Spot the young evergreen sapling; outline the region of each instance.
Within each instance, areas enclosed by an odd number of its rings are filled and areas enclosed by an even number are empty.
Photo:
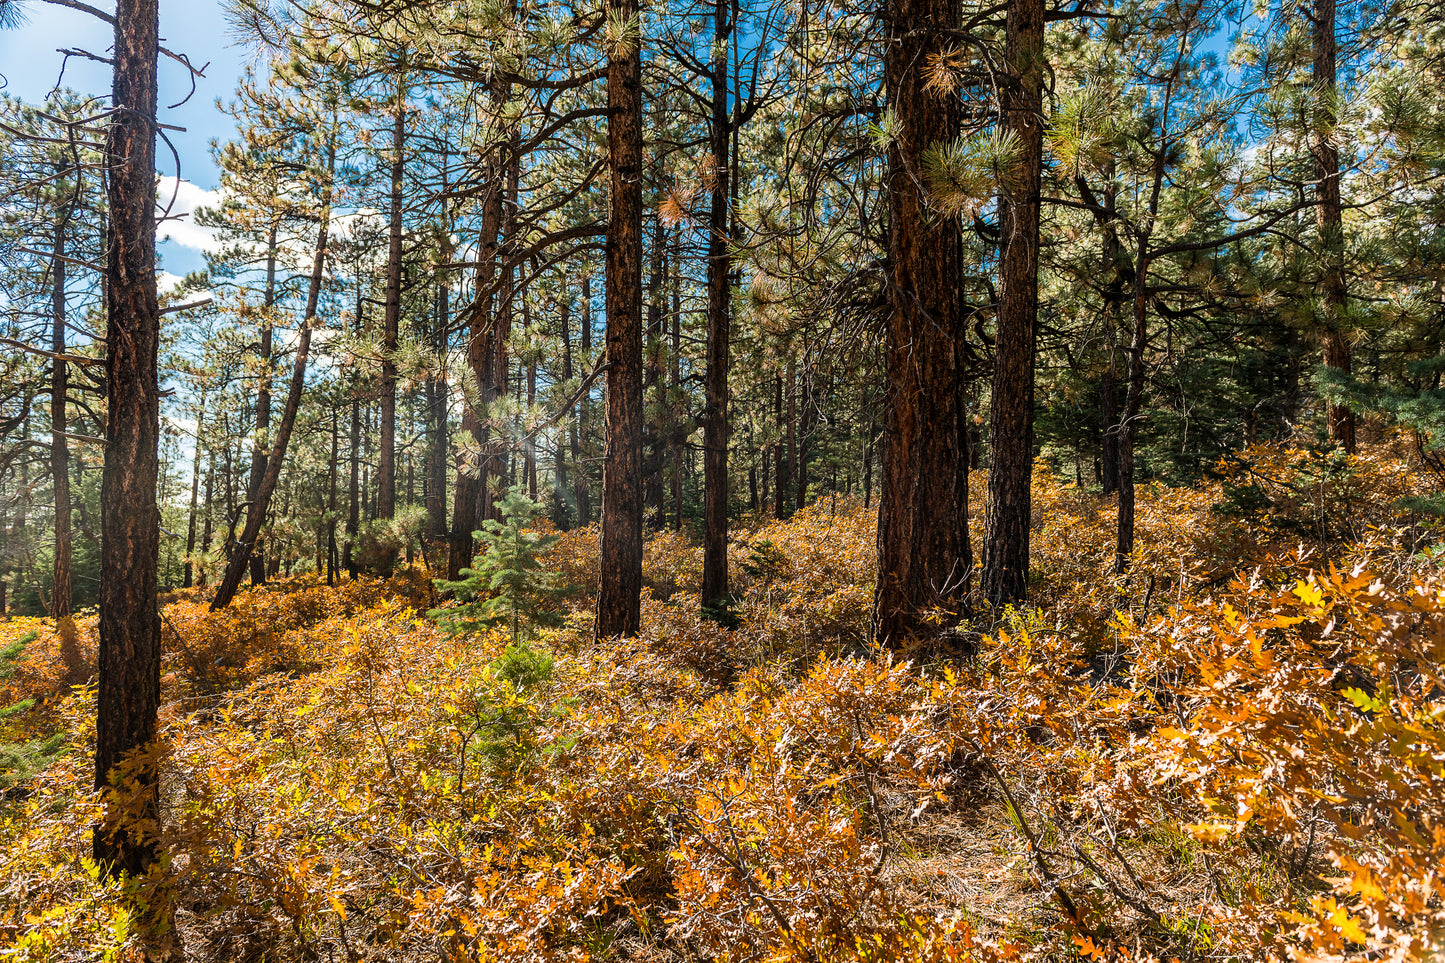
[[[561,620],[551,606],[558,594],[557,573],[546,570],[540,556],[558,540],[558,536],[538,534],[528,528],[544,511],[544,507],[513,487],[496,503],[503,521],[485,520],[484,529],[473,534],[483,547],[470,568],[461,569],[459,580],[435,579],[438,589],[459,599],[459,606],[432,610],[430,614],[444,629],[454,633],[477,632],[501,624],[510,625],[512,644],[516,645],[536,627],[556,625]]]

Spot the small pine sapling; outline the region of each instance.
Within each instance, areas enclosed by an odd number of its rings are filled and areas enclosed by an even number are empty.
[[[484,529],[473,534],[484,546],[471,567],[462,569],[458,580],[435,579],[438,590],[453,595],[461,603],[455,607],[432,610],[430,614],[444,629],[454,633],[475,632],[502,624],[509,624],[514,647],[535,627],[557,625],[561,621],[552,606],[559,593],[556,573],[545,569],[540,556],[558,540],[558,536],[538,534],[528,528],[543,512],[545,507],[513,488],[496,503],[503,521],[485,520]]]

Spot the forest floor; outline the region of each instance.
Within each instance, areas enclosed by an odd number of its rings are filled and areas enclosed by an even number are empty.
[[[824,498],[785,522],[751,519],[738,527],[729,553],[737,598],[731,630],[698,616],[699,547],[681,534],[662,531],[648,541],[642,635],[634,640],[591,643],[589,603],[598,568],[595,527],[565,533],[546,559],[567,586],[563,624],[515,642],[506,629],[452,636],[425,614],[438,601],[424,570],[330,586],[306,576],[243,592],[224,613],[209,614],[201,589],[172,594],[163,610],[162,837],[181,942],[193,960],[801,960],[1423,958],[1445,946],[1445,586],[1437,478],[1399,443],[1353,457],[1286,448],[1253,448],[1195,487],[1141,489],[1138,549],[1127,577],[1112,575],[1113,502],[1037,472],[1030,605],[969,620],[931,646],[892,655],[867,646],[875,545],[874,515],[846,498]],[[0,685],[0,706],[35,701],[0,718],[0,955],[6,961],[126,959],[136,930],[128,899],[87,860],[99,803],[91,789],[95,616],[79,615],[72,629],[34,618],[0,622],[0,651],[28,640]]]

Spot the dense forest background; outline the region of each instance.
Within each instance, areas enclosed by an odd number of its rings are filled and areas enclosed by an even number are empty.
[[[907,46],[912,82],[886,77],[887,19],[866,11],[751,6],[651,10],[636,26],[643,62],[635,281],[641,445],[637,493],[647,529],[727,530],[707,513],[706,453],[717,450],[715,514],[777,516],[835,491],[876,502],[888,472],[920,477],[956,461],[990,467],[1001,430],[1021,443],[1009,471],[1026,474],[1035,459],[1105,496],[1153,479],[1177,485],[1213,473],[1220,458],[1261,440],[1353,443],[1404,427],[1419,432],[1424,453],[1437,415],[1440,359],[1438,51],[1431,17],[1370,7],[1249,9],[1201,4],[1047,10],[1031,121],[1012,122],[1000,93],[1010,54],[1002,10],[942,10],[936,45]],[[261,60],[231,103],[242,137],[215,147],[223,203],[195,215],[228,243],[166,300],[205,305],[167,315],[162,352],[161,583],[213,582],[253,517],[250,581],[275,573],[384,571],[403,550],[455,575],[498,492],[521,485],[562,529],[599,520],[607,426],[607,194],[606,23],[569,9],[365,7],[255,9],[237,31],[261,46]],[[106,213],[92,98],[58,91],[43,105],[7,101],[4,581],[16,612],[50,611],[57,593],[83,607],[97,601],[99,462],[104,406],[97,378]],[[1009,183],[1033,170],[1038,232],[1010,206]],[[303,320],[314,333],[294,406],[290,381]],[[273,448],[280,468],[268,496],[257,498]],[[1020,329],[1010,291],[1038,304]],[[1008,255],[1036,243],[1020,280]],[[937,127],[912,139],[907,110]],[[913,503],[912,480],[885,486]],[[975,514],[994,493],[972,492]]]
[[[879,959],[1425,957],[1442,942],[1445,583],[1441,581],[1445,152],[1445,21],[1431,4],[886,0],[881,7],[733,0],[699,4],[236,0],[220,25],[255,56],[230,100],[238,137],[213,146],[219,200],[192,215],[216,239],[204,269],[159,285],[156,226],[180,215],[156,176],[177,136],[156,93],[159,57],[200,75],[185,51],[167,50],[156,0],[117,0],[111,51],[114,89],[0,101],[0,616],[0,792],[7,845],[0,933],[24,960],[126,952],[152,958],[393,958]],[[31,6],[0,0],[0,26],[22,29]]]

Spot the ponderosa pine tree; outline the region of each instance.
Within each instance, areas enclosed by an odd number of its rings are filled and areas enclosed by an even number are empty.
[[[1039,232],[1044,117],[1042,94],[1046,66],[1044,0],[1008,0],[1004,60],[1008,71],[1001,84],[1000,123],[1013,155],[999,195],[999,282],[990,424],[989,485],[982,552],[981,592],[995,606],[1022,600],[1027,592],[1032,500],[1034,388],[1038,301]]]
[[[160,404],[158,366],[161,319],[157,293],[154,203],[156,122],[158,98],[159,15],[157,0],[117,0],[114,19],[112,114],[106,137],[108,237],[105,277],[107,420],[101,504],[101,574],[95,768],[96,788],[106,791],[106,815],[94,831],[94,856],[108,874],[146,875],[160,857],[157,731],[161,659],[157,567],[160,530],[157,502]],[[169,909],[162,895],[146,916],[149,935],[164,938]],[[171,955],[162,947],[153,956]],[[123,782],[123,790],[107,791]]]
[[[951,47],[959,21],[957,5],[943,0],[891,0],[883,15],[888,34],[885,51],[887,99],[894,123],[888,158],[889,267],[883,477],[879,506],[878,571],[873,614],[873,635],[881,642],[900,646],[925,629],[930,612],[956,610],[967,592],[973,568],[968,529],[968,458],[960,401],[964,393],[962,300],[959,296],[963,253],[960,221],[933,206],[922,175],[930,157],[960,138],[962,103],[953,91],[932,81],[938,62]],[[790,384],[789,463],[795,462],[791,408],[795,391]]]
[[[607,96],[609,115],[607,132],[610,206],[607,237],[606,290],[607,414],[603,477],[602,524],[599,548],[602,560],[595,628],[597,637],[633,635],[639,630],[642,586],[642,325],[642,98],[640,9],[636,0],[613,0],[606,5],[608,55]]]

